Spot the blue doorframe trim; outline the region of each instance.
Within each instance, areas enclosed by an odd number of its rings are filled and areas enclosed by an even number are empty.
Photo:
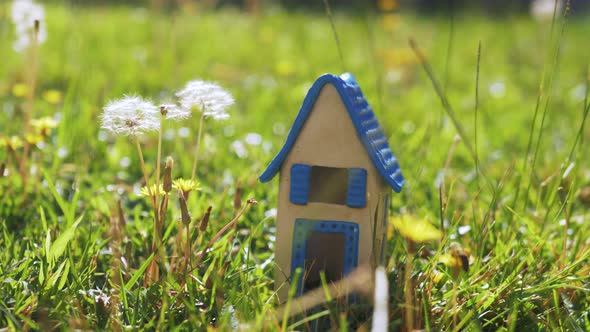
[[[345,238],[344,269],[343,274],[344,276],[356,268],[358,263],[359,224],[353,222],[329,221],[297,218],[295,222],[293,237],[293,241],[291,267],[291,276],[293,276],[297,268],[304,269],[305,265],[306,241],[311,231],[333,233],[344,233]],[[304,272],[298,280],[297,295],[303,294],[302,284]]]

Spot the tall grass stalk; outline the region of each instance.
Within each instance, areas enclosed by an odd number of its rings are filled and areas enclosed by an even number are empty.
[[[479,88],[480,74],[481,52],[481,39],[478,44],[477,55],[476,71],[475,84],[475,92],[474,103],[475,101],[474,110],[474,136],[475,164],[476,172],[475,175],[477,184],[479,188],[479,165],[478,142],[478,122],[479,100]]]
[[[40,25],[40,21],[38,20],[33,21],[34,27],[32,31],[32,42],[28,50],[29,83],[27,99],[27,105],[24,111],[23,122],[23,136],[31,132],[31,120],[33,116],[34,108],[34,102],[37,80],[38,50],[38,37]],[[27,186],[28,181],[27,168],[27,160],[31,145],[28,139],[24,139],[23,155],[20,162],[19,171],[22,182],[23,194],[23,205],[25,204],[28,193]]]
[[[347,70],[344,68],[346,68],[340,40],[335,24],[333,15],[330,4],[329,5],[329,0],[323,0],[324,5],[326,13],[328,17],[333,35],[335,40],[339,57],[343,72]]]
[[[444,75],[443,90],[446,94],[449,85],[451,68],[451,57],[453,48],[453,44],[455,35],[455,8],[454,1],[447,1],[448,6],[449,18],[449,27],[447,47],[446,51],[445,60]],[[439,119],[439,129],[443,127],[444,123],[444,110],[441,109]]]
[[[580,150],[584,142],[585,125],[587,120],[590,109],[590,102],[589,98],[590,88],[590,66],[585,71],[585,89],[583,105],[582,120],[579,128],[573,145],[568,156],[568,161],[574,161],[574,154],[576,153],[576,149]],[[578,159],[579,155],[576,156]]]
[[[525,192],[524,205],[526,208],[528,200],[528,195],[532,186],[535,173],[535,168],[541,144],[542,137],[545,127],[545,122],[551,98],[551,93],[553,89],[553,85],[554,77],[559,66],[560,52],[565,34],[565,30],[570,8],[570,0],[567,0],[563,17],[562,18],[560,32],[557,39],[557,44],[552,61],[552,69],[549,74],[547,91],[539,128],[530,170],[527,188]],[[555,3],[550,35],[552,37],[557,15],[558,1],[556,0]],[[538,102],[539,104],[543,91],[543,79],[541,85]],[[538,111],[538,105],[536,106],[534,120]],[[528,148],[527,150],[527,160],[528,158]]]
[[[429,63],[414,39],[410,38],[409,40],[409,44],[419,61],[431,82],[439,98],[444,109],[451,120],[455,128],[463,141],[474,161],[477,159],[476,153],[462,125],[459,121],[444,91],[436,77]],[[492,184],[487,178],[482,168],[480,166],[479,170],[491,190],[494,188]]]

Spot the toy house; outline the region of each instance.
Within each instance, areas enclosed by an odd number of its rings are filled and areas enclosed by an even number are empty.
[[[260,182],[268,182],[279,172],[279,185],[276,239],[276,269],[275,282],[281,302],[286,300],[290,283],[297,268],[302,268],[303,277],[298,279],[297,292],[301,294],[321,285],[320,271],[324,271],[327,282],[336,281],[360,265],[370,265],[374,267],[384,259],[385,240],[391,189],[400,193],[404,182],[399,165],[373,112],[352,75],[346,73],[341,76],[326,74],[317,79],[309,91],[289,133],[285,144],[260,177]]]

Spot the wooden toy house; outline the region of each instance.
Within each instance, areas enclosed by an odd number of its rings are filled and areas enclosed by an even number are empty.
[[[324,271],[327,281],[336,281],[362,264],[375,266],[383,261],[391,189],[400,193],[404,182],[399,165],[373,112],[352,75],[346,73],[341,76],[326,74],[317,79],[309,91],[289,133],[285,144],[260,177],[260,182],[268,182],[279,172],[279,186],[276,239],[276,269],[275,282],[281,302],[286,300],[290,282],[297,268],[302,268],[304,278],[298,278],[298,295],[321,285],[320,271]]]

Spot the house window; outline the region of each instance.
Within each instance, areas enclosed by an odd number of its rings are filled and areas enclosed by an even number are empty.
[[[310,202],[314,202],[343,205],[358,208],[362,208],[366,206],[366,181],[367,173],[365,169],[359,168],[341,168],[318,166],[314,166],[299,164],[294,164],[291,169],[291,178],[290,199],[292,203],[297,204],[304,205]]]
[[[309,193],[309,202],[316,202],[334,204],[345,205],[347,196],[348,184],[348,169],[344,168],[337,168],[317,166],[312,166],[311,171]]]

